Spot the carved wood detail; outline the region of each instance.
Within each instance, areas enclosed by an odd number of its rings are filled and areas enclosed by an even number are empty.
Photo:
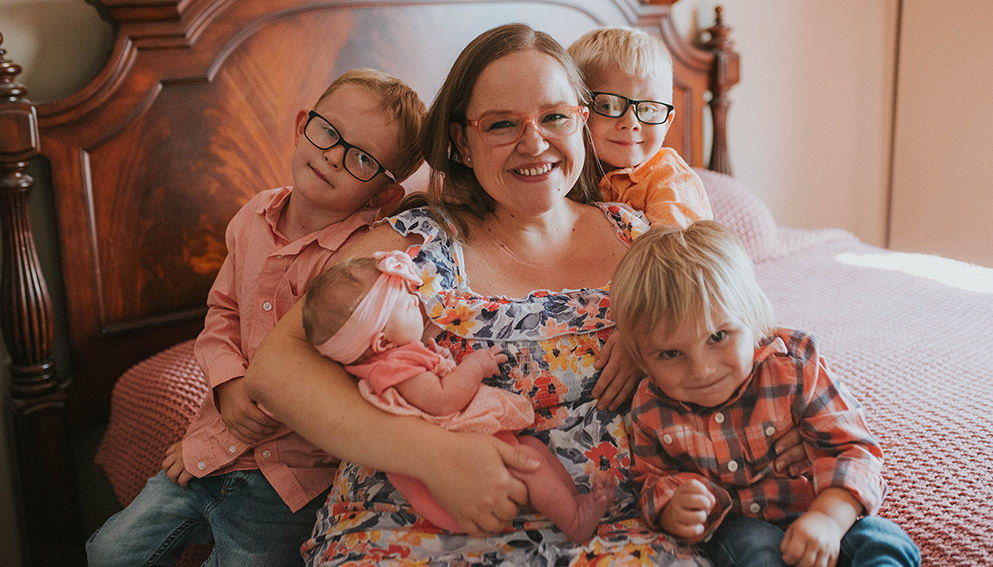
[[[29,205],[34,181],[26,172],[29,161],[39,153],[38,121],[34,107],[27,98],[27,89],[15,80],[22,68],[6,58],[6,50],[0,47],[0,119],[5,135],[0,138],[0,226],[3,244],[3,264],[0,273],[0,327],[10,358],[9,410],[12,415],[16,470],[15,481],[19,485],[18,512],[23,519],[21,528],[22,553],[26,565],[53,565],[84,562],[79,497],[67,426],[65,384],[58,379],[52,360],[54,316],[47,286],[41,270],[32,232]]]

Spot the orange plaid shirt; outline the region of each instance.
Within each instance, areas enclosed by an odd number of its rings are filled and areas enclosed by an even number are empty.
[[[637,210],[644,212],[647,219],[652,225],[659,224],[677,225],[684,228],[696,220],[713,220],[713,214],[703,183],[698,174],[673,149],[663,147],[656,155],[638,166],[608,172],[600,181],[599,186],[604,202],[622,202]]]
[[[703,408],[669,399],[649,378],[642,381],[633,399],[633,476],[642,486],[640,503],[643,516],[652,526],[658,527],[658,516],[678,485],[694,478],[707,485],[718,500],[699,539],[708,537],[729,511],[776,523],[792,521],[808,509],[816,494],[828,487],[846,488],[864,507],[867,515],[877,512],[887,488],[882,475],[882,451],[865,423],[861,404],[830,373],[810,334],[779,328],[756,349],[752,374],[730,400],[715,408]],[[774,443],[794,427],[799,427],[812,469],[800,477],[790,477],[773,469]]]

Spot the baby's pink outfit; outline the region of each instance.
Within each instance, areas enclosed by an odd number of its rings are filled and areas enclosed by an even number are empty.
[[[364,363],[345,366],[346,371],[359,378],[359,391],[364,398],[377,407],[395,415],[419,417],[451,431],[491,434],[508,443],[516,444],[516,439],[510,432],[529,427],[534,422],[534,411],[531,402],[523,396],[498,388],[482,385],[468,405],[459,412],[440,416],[430,414],[409,403],[393,386],[427,371],[441,377],[451,372],[457,366],[448,351],[437,347],[433,350],[420,342],[413,342],[368,358]],[[421,515],[437,526],[452,532],[464,532],[459,525],[434,499],[424,484],[415,478],[388,472],[387,477]]]
[[[370,357],[360,364],[346,366],[346,371],[361,379],[359,383],[360,392],[369,402],[383,410],[398,415],[420,417],[451,431],[493,434],[501,430],[516,431],[529,427],[534,421],[533,406],[527,398],[503,389],[482,385],[468,405],[459,412],[441,416],[429,414],[409,403],[392,387],[425,371],[433,373],[442,378],[455,368],[456,363],[445,349],[434,350],[419,342],[413,342]]]

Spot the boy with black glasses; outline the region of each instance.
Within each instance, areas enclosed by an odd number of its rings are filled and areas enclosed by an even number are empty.
[[[399,80],[380,71],[367,69],[345,72],[322,94],[313,110],[301,109],[296,116],[292,163],[293,186],[264,191],[249,199],[226,228],[227,256],[210,291],[204,331],[198,336],[195,352],[211,390],[182,440],[169,448],[158,476],[151,478],[137,498],[92,535],[86,547],[90,567],[173,564],[189,544],[214,542],[211,564],[249,566],[286,566],[303,564],[298,550],[312,529],[316,511],[322,504],[336,471],[337,460],[302,439],[255,404],[244,391],[242,377],[261,340],[291,306],[304,295],[310,281],[333,263],[333,256],[347,241],[364,233],[382,210],[398,202],[405,193],[400,184],[423,163],[416,140],[426,108],[415,92]]]
[[[604,201],[622,202],[644,213],[651,224],[673,224],[685,227],[695,220],[712,219],[710,204],[700,178],[675,151],[661,146],[675,114],[672,98],[673,73],[671,57],[660,40],[642,31],[625,27],[602,27],[587,33],[567,49],[582,73],[592,99],[588,124],[592,136],[596,160],[591,159],[591,173],[597,177]]]

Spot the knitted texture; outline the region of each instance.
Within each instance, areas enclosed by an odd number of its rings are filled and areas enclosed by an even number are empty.
[[[869,425],[882,444],[889,491],[879,514],[897,522],[921,548],[924,567],[969,567],[993,564],[993,467],[990,419],[993,401],[993,270],[935,257],[895,253],[862,243],[849,233],[837,229],[803,230],[778,227],[760,199],[728,176],[697,169],[707,188],[716,219],[736,232],[756,264],[757,277],[776,308],[776,324],[811,332],[832,368],[865,406]],[[165,449],[182,436],[207,390],[200,370],[193,357],[193,341],[187,341],[140,363],[123,375],[114,390],[110,424],[97,456],[122,503],[127,504],[159,468]]]
[[[162,462],[168,447],[182,438],[208,390],[202,371],[193,354],[194,340],[188,340],[142,361],[124,373],[115,385],[112,393],[110,421],[94,460],[104,469],[120,503],[125,506],[132,501],[148,480],[162,468]]]

